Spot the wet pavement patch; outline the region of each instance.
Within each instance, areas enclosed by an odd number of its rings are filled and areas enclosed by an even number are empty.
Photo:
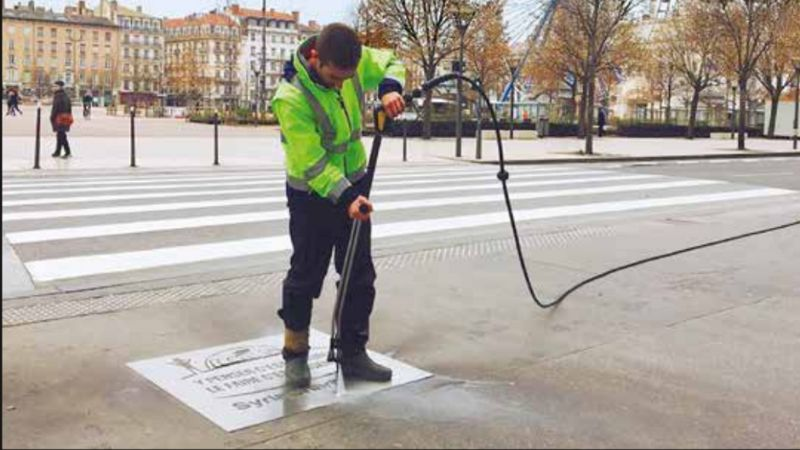
[[[327,361],[329,335],[311,330],[309,364],[312,374],[312,385],[306,389],[289,389],[285,387],[284,365],[281,353],[284,336],[278,335],[128,363],[128,366],[226,431],[230,432],[360,396],[428,378],[431,374],[375,352],[370,352],[370,356],[377,362],[393,369],[393,380],[388,383],[349,383],[337,389],[336,365]]]

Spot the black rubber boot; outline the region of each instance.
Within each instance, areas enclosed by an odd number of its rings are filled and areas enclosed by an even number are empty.
[[[387,382],[392,380],[392,370],[373,361],[368,355],[366,351],[361,351],[356,353],[342,356],[341,366],[344,377],[349,381],[357,380],[373,382]]]
[[[285,357],[285,375],[286,385],[291,388],[306,388],[310,386],[311,380],[311,375],[308,363],[308,354],[296,356]]]

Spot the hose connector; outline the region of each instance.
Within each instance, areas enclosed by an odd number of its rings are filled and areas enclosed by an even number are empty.
[[[502,170],[498,172],[497,177],[500,181],[505,182],[509,179],[509,174],[507,171],[503,170]]]

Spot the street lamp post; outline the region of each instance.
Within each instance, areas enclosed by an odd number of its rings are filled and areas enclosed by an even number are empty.
[[[737,88],[734,84],[732,87],[732,103],[731,126],[731,139],[735,139],[736,109],[736,94]]]
[[[793,126],[794,130],[793,139],[793,149],[796,150],[798,149],[798,140],[800,112],[800,58],[796,58],[798,59],[794,59],[795,73],[795,103],[794,122]]]
[[[476,104],[476,159],[478,160],[482,159],[482,105],[483,99],[478,93]],[[480,87],[481,83],[480,80],[476,80],[477,83]]]
[[[477,11],[469,0],[460,0],[452,4],[452,12],[456,27],[459,31],[460,37],[459,58],[458,62],[457,73],[463,74],[464,70],[464,46],[465,34]],[[457,95],[456,106],[457,110],[456,121],[456,158],[462,157],[462,113],[463,83],[460,77],[457,81]]]
[[[510,66],[511,75],[510,96],[510,103],[509,126],[509,139],[513,140],[514,136],[514,117],[515,95],[515,75],[517,70],[516,61]]]
[[[265,114],[266,110],[266,41],[266,25],[267,21],[266,10],[266,0],[262,0],[261,36],[262,40],[260,70],[260,77],[258,81],[259,89],[259,106],[261,115]]]

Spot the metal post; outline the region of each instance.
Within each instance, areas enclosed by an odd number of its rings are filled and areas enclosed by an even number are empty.
[[[262,0],[262,37],[262,43],[260,67],[259,94],[259,105],[262,116],[266,113],[266,94],[265,90],[266,86],[266,24],[267,21],[266,16],[266,0]]]
[[[403,136],[403,162],[407,162],[407,119],[404,118],[402,122]]]
[[[798,149],[798,139],[800,112],[800,63],[799,61],[796,70],[795,98],[794,130],[793,143],[793,149],[796,150]]]
[[[509,139],[513,140],[514,136],[514,108],[515,96],[514,75],[517,69],[512,67],[512,79],[510,97],[510,104],[509,127],[510,125],[509,132]]]
[[[130,106],[130,135],[131,143],[130,150],[131,148],[130,159],[130,167],[136,167],[135,150],[135,106]]]
[[[215,111],[214,116],[214,165],[217,166],[219,165],[219,152],[218,139],[218,135],[219,115],[217,111]]]
[[[462,95],[463,83],[460,77],[457,81],[457,95],[456,106],[457,110],[456,123],[456,157],[459,158],[462,156],[462,144],[461,140],[462,136]],[[460,34],[460,49],[458,67],[458,73],[463,75],[464,49],[464,36],[467,28],[463,26],[459,28]]]
[[[40,155],[41,133],[41,101],[37,100],[37,109],[36,124],[35,147],[35,158],[34,169],[40,169]]]
[[[476,111],[477,120],[476,125],[476,159],[478,160],[482,159],[482,107],[481,109],[483,99],[479,94],[477,98]]]
[[[736,90],[737,90],[736,86],[732,86],[732,103],[731,126],[731,140],[735,139],[736,121]]]

